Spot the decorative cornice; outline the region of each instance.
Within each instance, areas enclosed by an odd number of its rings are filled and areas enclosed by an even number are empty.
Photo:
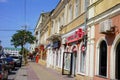
[[[90,26],[88,25],[92,25],[96,24],[105,19],[107,19],[111,18],[116,15],[120,14],[120,4],[118,4],[113,7],[98,15],[88,20],[87,25]]]

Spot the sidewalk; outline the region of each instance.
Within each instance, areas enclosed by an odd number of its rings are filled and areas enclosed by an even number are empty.
[[[18,71],[16,75],[15,80],[76,80],[73,78],[71,78],[66,75],[62,75],[61,73],[56,71],[56,70],[50,68],[46,68],[45,66],[38,64],[34,62],[29,62],[29,65],[21,67]]]

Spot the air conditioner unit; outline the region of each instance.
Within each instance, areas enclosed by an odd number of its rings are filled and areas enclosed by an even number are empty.
[[[100,33],[105,33],[104,25],[102,21],[99,26],[100,26],[100,30],[99,28]]]
[[[106,33],[111,32],[112,26],[113,28],[112,21],[111,19],[108,19],[100,23],[100,33]]]
[[[65,44],[67,42],[66,38],[63,38],[62,40],[62,44]]]

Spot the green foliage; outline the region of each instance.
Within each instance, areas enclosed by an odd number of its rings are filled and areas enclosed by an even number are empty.
[[[24,30],[18,30],[17,33],[15,33],[12,37],[11,41],[12,45],[14,45],[16,47],[21,46],[21,52],[19,52],[23,55],[24,59],[24,63],[27,64],[27,56],[28,50],[25,49],[24,46],[26,43],[30,43],[30,44],[34,43],[35,39],[34,35],[33,37],[32,34],[32,33],[28,31]]]
[[[24,49],[20,51],[19,54],[23,55],[23,50],[26,51],[24,52],[28,54],[29,52],[29,50],[25,48],[22,48]]]
[[[25,43],[31,43],[29,44],[34,43],[35,38],[30,31],[22,30],[18,30],[17,33],[16,33],[13,35],[11,41],[13,46],[14,45],[16,47],[21,46],[23,49],[23,45],[27,44]]]

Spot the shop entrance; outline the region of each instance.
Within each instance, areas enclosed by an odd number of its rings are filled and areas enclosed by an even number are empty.
[[[116,53],[116,69],[115,72],[116,70],[115,76],[116,74],[116,79],[120,79],[120,61],[119,63],[120,59],[120,41],[118,45],[117,44]]]
[[[75,76],[76,66],[76,59],[77,53],[75,52],[64,52],[63,55],[63,59],[62,72],[63,75],[66,75],[73,76],[71,75]]]

